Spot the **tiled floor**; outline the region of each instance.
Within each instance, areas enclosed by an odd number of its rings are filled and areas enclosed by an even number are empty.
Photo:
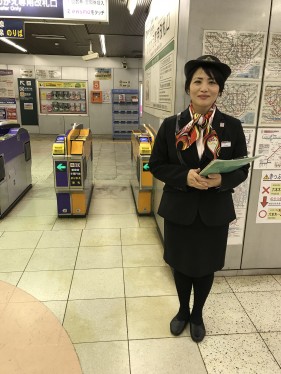
[[[216,277],[214,286],[206,305],[205,316],[207,335],[204,341],[197,345],[191,340],[188,329],[179,337],[173,337],[169,331],[169,321],[177,311],[178,304],[171,272],[162,259],[162,246],[153,217],[137,217],[130,188],[130,142],[94,138],[94,189],[88,218],[74,219],[57,218],[56,201],[53,183],[51,148],[54,136],[32,135],[33,177],[33,187],[27,194],[0,223],[0,299],[0,374],[46,373],[42,369],[34,368],[35,355],[29,367],[23,368],[24,357],[31,344],[27,338],[21,351],[18,335],[11,340],[17,315],[6,313],[14,301],[7,290],[12,289],[22,293],[27,298],[37,299],[55,315],[66,331],[76,350],[83,374],[281,374],[281,275],[255,276]],[[25,315],[21,323],[30,326],[39,324],[40,318],[24,308],[23,299],[17,300],[17,310]],[[68,369],[57,369],[48,372],[58,374],[71,374]],[[6,372],[3,362],[9,359],[13,369]],[[39,339],[41,348],[51,344],[47,339]],[[45,358],[40,356],[40,361],[43,368]],[[55,322],[52,313],[49,319]],[[60,342],[52,342],[55,347]],[[69,355],[73,354],[69,348]],[[50,322],[49,329],[53,328]]]

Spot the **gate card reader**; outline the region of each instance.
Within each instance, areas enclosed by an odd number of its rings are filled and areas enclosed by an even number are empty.
[[[131,154],[132,174],[131,185],[138,214],[150,214],[152,209],[152,199],[153,177],[149,170],[149,160],[153,146],[155,137],[155,133],[153,129],[148,125],[143,125],[138,129],[132,131],[131,140]]]
[[[31,155],[30,138],[26,129],[21,128],[19,124],[7,121],[8,122],[0,122],[0,218],[4,217],[32,186],[31,173]]]
[[[65,135],[58,135],[53,146],[53,159],[55,182],[55,188],[57,197],[58,217],[64,217],[77,216],[81,217],[86,215],[88,211],[93,188],[92,159],[93,159],[92,146],[92,134],[90,129],[83,129],[82,125],[74,124],[72,129],[67,131]]]

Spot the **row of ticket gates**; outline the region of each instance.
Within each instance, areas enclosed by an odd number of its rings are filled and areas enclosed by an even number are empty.
[[[90,129],[84,129],[82,124],[74,124],[72,128],[62,135],[57,136],[52,148],[54,183],[57,201],[57,212],[59,217],[85,217],[89,209],[93,188],[93,159],[92,134]],[[32,186],[31,168],[32,164],[31,143],[28,131],[15,122],[0,122],[0,219],[4,217],[16,204]],[[132,173],[131,186],[138,214],[152,214],[152,200],[153,178],[148,164],[155,137],[155,132],[150,126],[144,125],[139,129],[133,131],[131,137],[131,151]]]

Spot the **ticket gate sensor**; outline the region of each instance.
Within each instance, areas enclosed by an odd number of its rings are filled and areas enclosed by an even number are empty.
[[[20,127],[20,124],[8,121],[0,122],[0,219],[4,217],[32,186],[31,169],[31,154],[30,137],[28,131],[25,129]]]
[[[88,212],[93,189],[93,181],[92,162],[93,158],[92,145],[92,134],[90,129],[84,129],[82,124],[74,123],[72,128],[62,135],[58,135],[53,145],[53,158],[54,180],[57,202],[58,217],[85,217]]]
[[[139,215],[151,214],[152,210],[152,199],[153,177],[149,169],[149,161],[156,134],[153,128],[148,125],[143,125],[138,129],[132,131],[131,138],[131,157],[132,173],[131,186],[137,211]]]

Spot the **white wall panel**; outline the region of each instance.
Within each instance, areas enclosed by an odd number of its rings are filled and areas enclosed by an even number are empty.
[[[68,80],[66,79],[75,80],[86,80],[88,79],[87,68],[85,67],[78,67],[74,66],[72,67],[66,67],[62,66],[62,79]]]

